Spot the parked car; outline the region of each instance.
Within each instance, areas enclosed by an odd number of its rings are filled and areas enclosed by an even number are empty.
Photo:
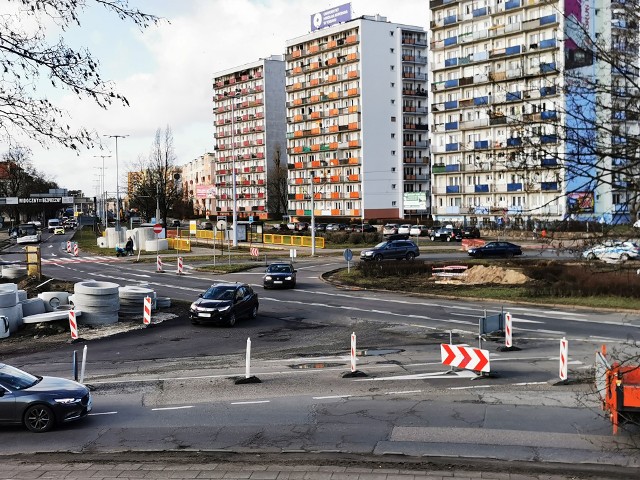
[[[275,224],[271,226],[271,230],[274,231],[285,232],[289,231],[288,225],[286,224]]]
[[[62,378],[45,376],[36,376],[4,363],[0,363],[0,423],[22,425],[32,432],[41,433],[51,430],[55,425],[73,421],[86,416],[92,409],[92,397],[88,388],[82,384]]]
[[[213,222],[209,221],[203,221],[198,225],[198,229],[203,230],[212,230],[214,229],[214,225]]]
[[[410,236],[429,236],[430,232],[430,228],[424,225],[413,225],[410,230],[409,233]]]
[[[383,228],[383,235],[385,236],[389,235],[396,234],[398,233],[399,225],[397,224],[385,224]]]
[[[248,284],[234,283],[219,283],[211,286],[194,302],[190,305],[190,318],[192,324],[209,323],[221,323],[233,327],[239,318],[246,317],[253,319],[257,317],[257,314],[259,305],[258,296]]]
[[[263,280],[263,286],[265,289],[282,287],[280,288],[295,288],[296,284],[296,271],[292,264],[279,262],[281,263],[272,263],[267,268]]]
[[[323,223],[316,223],[315,226],[315,231],[318,232],[325,232],[326,230],[327,224]]]
[[[369,224],[365,223],[366,224],[356,224],[351,227],[351,231],[353,232],[362,233],[373,233],[377,232],[377,229],[373,226]]]
[[[640,255],[640,246],[634,242],[630,241],[608,241],[601,244],[595,245],[582,252],[582,257],[588,260],[592,260],[599,259],[605,261],[619,262],[624,262],[630,259],[637,259]]]
[[[491,257],[500,257],[511,258],[517,255],[524,255],[520,246],[509,242],[495,241],[497,242],[489,242],[482,246],[468,249],[468,255],[476,258]]]
[[[298,231],[304,231],[308,230],[309,226],[310,225],[306,222],[299,222],[295,224],[295,230]]]
[[[341,223],[331,223],[326,226],[326,231],[330,231],[334,232],[339,231],[343,231],[347,228],[347,224]]]
[[[449,242],[454,241],[462,241],[462,230],[455,228],[443,227],[432,233],[431,238],[432,241],[445,241]]]
[[[411,224],[402,224],[398,229],[397,233],[399,234],[403,234],[410,235],[410,231],[412,226]]]
[[[480,231],[477,227],[473,226],[467,226],[462,229],[462,238],[474,238],[476,239],[481,237]]]
[[[419,247],[414,242],[407,240],[392,240],[390,241],[385,241],[378,244],[375,247],[361,251],[360,258],[365,261],[372,260],[379,261],[387,259],[405,259],[411,261],[416,257],[420,255]]]

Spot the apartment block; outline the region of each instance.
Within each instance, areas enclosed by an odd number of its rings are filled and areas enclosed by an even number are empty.
[[[194,214],[198,216],[208,216],[214,214],[215,210],[215,200],[216,190],[213,181],[215,174],[214,170],[216,155],[212,153],[207,153],[189,162],[182,166],[182,181],[184,198],[192,203]]]
[[[286,100],[289,215],[307,219],[312,215],[326,221],[349,221],[357,219],[410,218],[428,214],[430,193],[427,93],[427,36],[422,27],[392,23],[382,16],[364,16],[317,30],[286,42]]]
[[[250,217],[264,219],[270,218],[268,195],[269,175],[278,156],[283,165],[287,164],[285,112],[285,64],[283,56],[273,56],[216,73],[213,82],[215,124],[216,154],[213,183],[215,206],[214,214],[231,216],[235,205],[239,220],[245,220]],[[234,178],[236,187],[235,198],[233,190]]]
[[[567,159],[567,147],[559,134],[565,120],[562,116],[566,104],[563,71],[580,65],[565,65],[563,1],[533,0],[430,0],[430,75],[432,142],[432,213],[436,220],[480,224],[509,222],[518,225],[533,219],[563,219],[567,211],[565,172],[563,159]]]

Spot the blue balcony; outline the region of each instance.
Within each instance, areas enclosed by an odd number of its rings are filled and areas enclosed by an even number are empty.
[[[445,67],[449,67],[456,66],[458,62],[458,58],[452,58],[448,59],[445,59],[444,65]]]
[[[544,120],[553,120],[557,119],[557,112],[552,110],[548,111],[542,111],[541,114],[541,119]]]
[[[521,51],[521,47],[520,45],[516,45],[516,46],[507,47],[505,50],[505,55],[510,55],[519,54]]]
[[[521,5],[521,0],[510,0],[505,3],[505,10],[511,10],[509,9],[519,8]]]
[[[517,205],[513,205],[508,207],[507,212],[509,215],[513,215],[522,214],[524,210],[523,206]]]
[[[613,188],[627,188],[628,184],[628,182],[624,181],[613,181],[612,184]]]
[[[448,101],[444,103],[444,106],[445,110],[458,108],[458,101],[456,100],[454,101]]]
[[[616,136],[612,136],[611,138],[611,142],[615,145],[623,145],[627,143],[627,138],[623,137]]]
[[[477,193],[488,193],[489,191],[489,185],[487,184],[479,184],[474,186],[474,192]]]
[[[618,167],[628,166],[628,160],[620,158],[612,158],[612,165]]]
[[[551,14],[553,15],[548,15],[540,18],[540,25],[546,25],[550,24],[555,23],[557,22],[556,18],[556,14]]]
[[[558,142],[558,138],[557,135],[542,135],[540,138],[541,143],[544,144],[554,144]]]
[[[451,80],[446,80],[444,83],[444,88],[446,89],[451,88],[458,87],[459,83],[459,79],[453,79]]]
[[[491,212],[490,211],[489,207],[481,206],[476,206],[474,209],[474,214],[477,215],[487,215]]]
[[[488,14],[488,9],[487,7],[483,7],[483,8],[476,9],[472,11],[472,16],[475,17],[479,17],[484,16]]]
[[[541,73],[548,73],[555,72],[556,70],[556,66],[555,62],[550,62],[552,63],[541,63],[540,65],[540,69]]]
[[[482,140],[480,141],[474,141],[474,149],[478,150],[481,149],[485,149],[489,148],[489,141],[487,140]]]
[[[556,47],[556,39],[546,39],[548,40],[544,40],[540,41],[539,46],[538,44],[539,49],[547,48],[551,48]]]
[[[558,183],[556,182],[541,182],[541,190],[544,191],[553,191],[558,190]]]
[[[446,152],[450,152],[459,150],[459,143],[450,143],[445,145],[445,150]]]
[[[488,96],[484,96],[482,97],[478,97],[474,98],[474,105],[487,105],[489,102]]]
[[[451,186],[447,186],[446,188],[446,192],[447,194],[458,193],[460,192],[460,188],[459,185],[453,185]]]
[[[449,123],[445,123],[445,131],[450,130],[455,130],[459,128],[458,126],[458,122],[447,122]]]
[[[541,160],[541,166],[544,167],[554,167],[558,166],[558,162],[557,159],[553,158],[545,158]]]
[[[453,164],[449,165],[446,165],[445,168],[445,172],[456,172],[460,171],[460,165],[458,164]]]
[[[554,86],[552,87],[544,87],[540,88],[540,95],[542,96],[555,95],[556,93],[556,87]]]
[[[507,186],[507,192],[511,192],[522,191],[522,183],[508,183]]]
[[[512,147],[520,146],[522,144],[522,140],[519,138],[508,138],[507,141],[507,146]]]
[[[445,47],[448,46],[456,45],[458,42],[457,36],[455,36],[453,37],[445,38],[443,43]]]
[[[622,213],[629,213],[629,206],[626,204],[614,204],[613,207],[614,212],[619,214]]]
[[[516,91],[518,92],[507,92],[506,97],[506,102],[510,102],[517,101],[521,100],[522,96],[522,92]]]
[[[453,24],[457,22],[457,15],[450,15],[452,16],[445,17],[443,22],[445,26]]]

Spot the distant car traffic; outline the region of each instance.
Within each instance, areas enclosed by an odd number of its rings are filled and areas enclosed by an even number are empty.
[[[263,286],[265,289],[274,288],[294,288],[296,285],[296,271],[290,263],[279,262],[281,263],[272,263],[267,268],[263,280]]]
[[[432,241],[444,241],[448,242],[455,241],[462,241],[462,230],[455,228],[443,227],[432,233],[431,238]]]
[[[511,258],[523,254],[522,250],[520,246],[509,242],[495,241],[497,242],[489,242],[482,246],[468,249],[468,255],[475,258],[498,257]]]
[[[411,224],[402,224],[398,229],[397,233],[399,234],[403,234],[410,235],[410,231],[412,226]]]
[[[232,327],[236,324],[237,319],[244,317],[256,319],[259,305],[258,296],[248,284],[232,283],[219,283],[213,285],[205,292],[194,302],[190,305],[190,318],[192,324],[209,323],[225,324]]]
[[[360,256],[361,260],[367,261],[371,260],[376,261],[381,261],[387,259],[397,259],[395,260],[405,259],[411,261],[421,254],[418,247],[414,242],[406,240],[393,240],[391,241],[385,241],[378,244],[374,248],[362,250]]]
[[[429,236],[430,230],[429,232],[429,228],[425,225],[413,225],[410,230],[409,232],[410,236]]]
[[[64,235],[65,233],[65,228],[62,226],[57,226],[59,227],[55,227],[53,233],[55,235]]]
[[[619,262],[617,261],[624,262],[630,259],[637,259],[640,255],[640,246],[634,242],[630,241],[609,241],[598,245],[595,245],[589,248],[582,253],[582,257],[588,260],[592,260],[599,259],[604,261]]]
[[[0,423],[22,425],[32,432],[41,433],[51,430],[55,425],[73,421],[86,416],[92,410],[92,397],[88,388],[80,383],[58,377],[36,376],[6,364],[0,362]]]

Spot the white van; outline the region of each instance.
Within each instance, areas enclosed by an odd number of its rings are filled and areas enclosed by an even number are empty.
[[[52,233],[57,227],[61,226],[61,224],[60,220],[56,218],[57,219],[49,219],[48,222],[48,231]]]

